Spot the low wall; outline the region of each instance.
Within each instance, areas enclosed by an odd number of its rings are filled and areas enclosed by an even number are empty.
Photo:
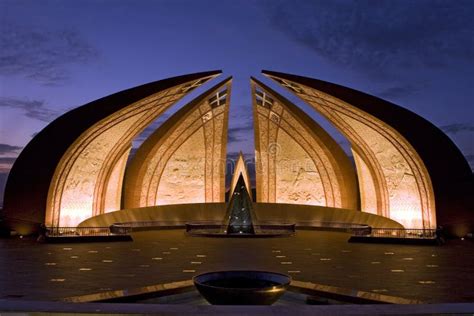
[[[221,221],[225,215],[226,207],[226,203],[198,203],[194,204],[187,204],[165,205],[139,208],[127,209],[122,210],[99,215],[88,219],[80,223],[78,226],[83,227],[87,226],[92,227],[96,226],[103,227],[107,227],[114,223],[119,223],[140,221],[144,222],[149,221],[154,221],[173,222],[185,224],[186,222],[199,221]]]
[[[364,224],[372,227],[391,228],[403,228],[402,225],[395,221],[385,217],[359,211],[327,207],[307,205],[286,204],[276,203],[255,203],[254,207],[259,220],[268,221],[282,221],[291,223],[295,223],[299,226],[304,226],[305,222],[310,222],[356,224]]]
[[[299,226],[304,226],[313,222],[326,223],[363,224],[373,227],[394,228],[404,228],[401,224],[390,219],[384,217],[358,211],[317,206],[288,204],[260,203],[254,203],[255,212],[259,220],[266,221],[274,221],[291,223],[295,223]],[[206,221],[222,221],[226,212],[226,203],[199,203],[197,204],[188,204],[166,205],[122,210],[99,215],[88,219],[79,224],[79,227],[107,227],[115,223],[156,221],[160,221],[179,224],[183,225],[187,222]]]

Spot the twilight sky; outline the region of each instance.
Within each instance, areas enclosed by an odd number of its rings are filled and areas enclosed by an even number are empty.
[[[474,18],[474,1],[449,0],[439,1],[412,0],[372,1],[365,0],[351,1],[330,0],[326,1],[228,0],[209,1],[107,0],[29,0],[0,0],[0,206],[3,202],[4,185],[10,168],[18,154],[33,136],[56,117],[73,108],[115,92],[148,82],[182,74],[218,69],[235,78],[230,112],[228,152],[233,156],[241,149],[248,158],[253,156],[253,128],[249,81],[251,75],[261,79],[292,100],[325,127],[346,147],[343,138],[313,110],[260,76],[261,68],[318,78],[351,87],[383,98],[414,111],[444,130],[459,147],[474,168]],[[163,119],[212,84],[208,83],[180,102],[152,126],[159,126]]]

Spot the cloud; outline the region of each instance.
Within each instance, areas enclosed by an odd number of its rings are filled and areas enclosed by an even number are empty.
[[[395,99],[418,92],[420,89],[420,87],[412,85],[405,84],[405,85],[394,86],[387,88],[383,90],[376,94],[380,97],[388,99]]]
[[[413,67],[422,67],[435,68],[462,61],[471,63],[474,58],[474,18],[474,2],[469,0],[449,1],[420,0],[414,1],[373,1],[369,0],[347,1],[322,0],[318,1],[295,0],[290,1],[267,1],[265,10],[268,14],[270,23],[295,41],[311,49],[322,57],[340,66],[348,67],[383,76],[405,70],[412,71]]]
[[[13,155],[17,156],[19,151],[23,148],[22,147],[9,145],[7,144],[0,144],[0,157],[0,170],[0,174],[8,174],[14,162],[17,158],[18,157],[4,157],[4,155]],[[0,195],[2,195],[3,190],[0,190]]]
[[[232,160],[236,160],[238,157],[240,152],[236,151],[230,151],[232,152],[227,152],[227,158]],[[253,153],[247,153],[243,152],[243,155],[246,161],[254,159]]]
[[[243,141],[245,140],[240,137],[229,133],[228,132],[227,139],[227,143],[229,144],[238,142]]]
[[[9,145],[7,144],[0,144],[0,155],[17,154],[20,149],[21,151],[22,147]]]
[[[234,113],[230,119],[230,126],[228,129],[228,143],[240,142],[248,140],[249,138],[253,138],[253,116],[252,112],[242,111],[238,113]],[[245,108],[245,106],[237,106],[240,108]]]
[[[8,174],[10,171],[14,162],[17,158],[18,157],[0,157],[0,174]],[[2,192],[4,191],[0,191],[0,195]]]
[[[253,124],[247,124],[243,125],[234,127],[228,129],[228,143],[231,143],[245,141],[253,137]]]
[[[229,129],[229,132],[234,133],[239,133],[244,132],[253,131],[253,124],[251,123],[245,123],[245,124],[238,126],[233,127]]]
[[[30,100],[17,98],[7,97],[0,97],[0,107],[18,109],[24,112],[25,116],[30,118],[39,120],[45,122],[50,122],[59,115],[59,112],[51,109],[45,106],[45,102],[40,100]]]
[[[444,131],[446,133],[452,134],[456,134],[462,132],[474,132],[474,124],[464,123],[454,123],[456,124],[445,125],[440,127],[440,129]]]
[[[0,157],[0,164],[13,164],[13,162],[18,158],[16,157]]]
[[[238,158],[239,154],[239,152],[237,151],[233,151],[231,152],[227,152],[227,158],[232,160],[236,160]],[[244,155],[245,157],[245,154]]]
[[[78,32],[73,30],[51,31],[35,27],[29,27],[17,25],[10,23],[2,23],[3,29],[0,35],[0,75],[8,76],[15,75],[35,80],[46,85],[58,85],[69,79],[69,72],[68,67],[75,64],[84,64],[89,63],[97,58],[98,54],[97,50],[86,41]]]

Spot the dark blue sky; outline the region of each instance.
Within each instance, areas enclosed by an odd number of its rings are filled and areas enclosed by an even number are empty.
[[[261,68],[313,77],[341,84],[379,96],[409,109],[426,118],[445,131],[457,143],[473,167],[474,163],[474,20],[474,1],[426,1],[422,0],[374,1],[249,1],[151,1],[139,0],[43,1],[0,0],[0,191],[3,192],[4,181],[14,159],[35,133],[56,117],[68,110],[111,93],[151,81],[198,71],[222,69],[225,75],[234,75],[234,83],[229,126],[229,152],[243,151],[249,156],[254,154],[249,75],[259,76]],[[332,130],[314,111],[294,98],[290,98],[324,126]],[[170,113],[202,91],[204,87],[171,109]],[[337,140],[344,142],[341,136],[335,133]]]

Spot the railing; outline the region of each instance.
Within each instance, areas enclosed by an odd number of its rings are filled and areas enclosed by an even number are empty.
[[[186,232],[189,232],[197,230],[208,230],[219,229],[223,231],[228,227],[221,222],[217,221],[209,221],[205,222],[204,221],[200,222],[194,222],[186,223]],[[263,230],[288,231],[295,232],[295,224],[274,222],[257,222],[259,223],[252,226],[257,230]]]
[[[96,236],[125,235],[130,234],[134,227],[155,227],[178,226],[185,226],[187,231],[195,229],[214,229],[222,227],[222,222],[218,221],[198,221],[190,223],[174,221],[141,221],[139,222],[134,222],[118,223],[114,224],[109,227],[48,227],[45,234],[49,237],[88,236]],[[297,227],[314,227],[341,228],[350,230],[354,236],[373,237],[396,238],[431,239],[437,238],[439,232],[435,229],[415,229],[393,228],[374,228],[364,225],[343,223],[327,222],[315,222],[308,221],[295,223]],[[255,225],[265,229],[294,229],[295,224],[285,223],[273,221],[262,221]]]
[[[135,228],[144,228],[148,227],[159,228],[170,228],[185,227],[187,222],[183,221],[137,221],[133,222],[128,222],[114,223],[109,227],[111,232],[115,234],[119,234],[130,233]],[[204,223],[210,221],[203,221]]]
[[[354,236],[372,237],[387,238],[401,238],[424,239],[432,239],[437,238],[438,233],[436,229],[415,229],[393,228],[372,228],[369,234],[362,231],[357,231],[357,230],[353,232]]]
[[[193,235],[226,235],[227,229],[227,225],[221,221],[201,221],[199,222],[190,222],[186,223],[186,233]],[[295,224],[284,223],[276,222],[260,222],[260,221],[256,224],[252,224],[253,228],[257,235],[261,236],[278,235],[290,235],[295,233]],[[235,233],[230,235],[236,235]]]
[[[295,224],[283,223],[272,223],[264,222],[260,222],[254,226],[258,229],[267,230],[283,230],[288,231],[295,232]]]
[[[195,221],[191,222],[181,221],[143,221],[129,222],[115,223],[110,226],[111,233],[127,233],[134,229],[132,228],[157,227],[185,227],[187,231],[199,229],[218,229],[222,227],[222,221],[206,221]],[[371,227],[361,224],[333,222],[313,221],[301,221],[294,223],[283,221],[275,221],[267,220],[265,221],[258,221],[256,226],[260,226],[261,228],[268,229],[271,227],[278,230],[278,226],[282,229],[286,230],[290,229],[294,231],[294,227],[305,228],[331,228],[339,230],[345,230],[353,233],[357,232],[359,234],[370,234]]]
[[[302,229],[319,229],[326,230],[345,231],[354,234],[356,233],[366,235],[371,233],[371,227],[365,224],[348,223],[338,222],[313,221],[299,221],[295,223],[297,228]]]
[[[67,237],[90,236],[99,236],[120,235],[127,234],[131,231],[124,229],[120,232],[111,232],[110,227],[47,227],[45,234],[48,237]]]
[[[223,226],[222,221],[197,221],[193,222],[190,222],[186,223],[186,232],[188,233],[192,231],[199,230],[210,230],[208,229],[214,230],[218,230],[223,229]]]
[[[188,222],[184,221],[135,221],[133,222],[124,222],[116,223],[112,224],[112,226],[121,227],[139,227],[160,226],[183,226]],[[205,222],[212,222],[210,221],[202,221]]]

